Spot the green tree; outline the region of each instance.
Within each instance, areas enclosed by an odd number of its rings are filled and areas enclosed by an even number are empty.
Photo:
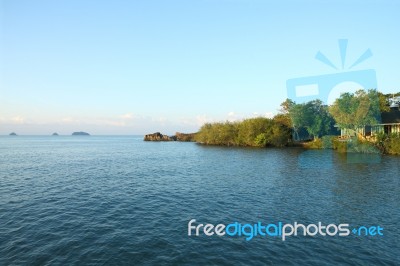
[[[324,135],[329,134],[334,124],[334,120],[328,111],[328,107],[319,100],[314,100],[306,103],[300,104],[294,104],[290,107],[289,111],[289,115],[291,119],[292,125],[296,134],[302,127],[306,129],[310,136],[313,136],[314,138],[318,138]]]
[[[379,93],[375,90],[370,90],[367,92],[363,90],[360,90],[355,93],[343,93],[340,97],[336,99],[332,106],[330,106],[329,111],[339,126],[339,127],[344,128],[351,129],[355,131],[359,128],[368,125],[372,125],[376,124],[380,122],[381,107],[382,103],[382,98]]]

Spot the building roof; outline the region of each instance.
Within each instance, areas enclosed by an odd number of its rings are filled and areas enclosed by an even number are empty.
[[[381,113],[382,122],[380,123],[385,124],[400,123],[400,110],[396,109],[393,109],[389,112],[385,112]]]

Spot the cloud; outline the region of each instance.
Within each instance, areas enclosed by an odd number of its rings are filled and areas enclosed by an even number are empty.
[[[208,117],[205,115],[197,115],[195,119],[195,123],[197,126],[201,126],[206,123],[210,123],[215,122],[215,119]]]
[[[123,115],[108,117],[84,117],[79,119],[72,117],[65,117],[58,121],[62,124],[77,125],[86,125],[107,126],[111,126],[122,127],[127,126],[132,124],[137,117],[135,117],[132,113],[123,114]],[[49,121],[47,122],[51,123],[53,122]]]
[[[273,118],[275,114],[272,112],[266,112],[264,115],[264,117],[271,118]]]
[[[25,119],[24,118],[20,116],[16,116],[16,117],[11,118],[11,121],[16,124],[21,124],[25,123]]]
[[[0,123],[5,124],[19,125],[26,124],[27,122],[25,118],[19,115],[11,117],[0,117]]]
[[[135,118],[133,117],[135,116],[131,113],[126,113],[128,114],[121,115],[120,118],[128,120]]]
[[[66,117],[61,119],[61,123],[74,123],[79,122],[79,121],[71,117]]]

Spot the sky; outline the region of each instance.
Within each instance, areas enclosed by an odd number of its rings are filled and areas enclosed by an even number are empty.
[[[288,96],[286,81],[295,78],[345,73],[353,62],[369,48],[373,55],[350,71],[375,69],[378,90],[387,93],[400,91],[399,61],[400,57],[400,15],[400,1],[322,1],[202,0],[83,1],[79,0],[0,0],[0,136],[14,132],[20,135],[48,135],[54,132],[67,135],[75,131],[84,131],[99,135],[127,135],[144,134],[159,131],[166,134],[197,131],[204,122],[233,121],[256,116],[271,117],[279,111],[279,106]],[[338,39],[348,39],[345,65],[342,70]],[[334,69],[315,59],[318,50],[339,67]]]

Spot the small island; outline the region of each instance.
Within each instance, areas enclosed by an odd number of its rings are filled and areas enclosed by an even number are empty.
[[[89,133],[80,131],[81,132],[74,132],[73,131],[72,136],[90,136],[90,134]]]
[[[8,135],[12,136],[16,136],[18,135],[14,132],[13,132]]]
[[[52,136],[59,136],[59,134],[55,132],[55,133],[52,134]]]

